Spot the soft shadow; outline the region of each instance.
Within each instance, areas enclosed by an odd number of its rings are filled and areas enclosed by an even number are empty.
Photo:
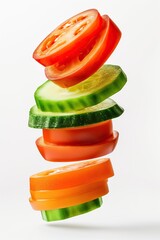
[[[125,233],[127,232],[131,234],[136,233],[143,233],[145,232],[147,234],[155,233],[160,235],[160,223],[139,223],[115,225],[96,225],[76,224],[64,222],[56,222],[54,223],[50,223],[46,225],[47,227],[54,228],[72,229],[72,231],[77,231],[81,230],[88,231],[97,231],[121,233]]]

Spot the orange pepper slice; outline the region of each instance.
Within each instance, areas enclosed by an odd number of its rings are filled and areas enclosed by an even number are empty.
[[[52,190],[42,190],[34,191],[30,190],[31,197],[33,200],[48,199],[56,199],[58,200],[60,198],[69,198],[74,196],[79,195],[79,196],[86,193],[91,193],[89,192],[94,191],[98,188],[101,187],[102,183],[104,181],[104,182],[107,181],[107,180],[100,181],[92,183],[83,184],[78,186],[69,188]]]
[[[64,166],[59,167],[49,170],[44,171],[33,175],[30,178],[30,191],[49,190],[55,190],[69,188],[91,183],[94,183],[98,181],[102,181],[109,178],[113,176],[114,174],[112,166],[110,159],[106,158],[99,158],[101,159],[96,159],[88,160]]]
[[[29,200],[31,205],[34,210],[47,210],[63,208],[76,205],[90,201],[105,195],[109,192],[109,191],[106,179],[102,181],[96,182],[83,185],[76,187],[58,190],[44,191],[31,191],[32,196]]]

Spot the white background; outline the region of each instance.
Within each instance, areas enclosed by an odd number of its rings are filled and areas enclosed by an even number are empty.
[[[0,107],[1,112],[0,121],[1,128],[0,137],[0,159],[1,163],[0,172],[0,239],[7,240],[14,239],[19,240],[48,239],[95,239],[99,240],[108,239],[112,240],[117,239],[146,239],[160,239],[160,158],[159,145],[160,121],[159,106],[160,98],[159,94],[160,36],[160,0],[136,0],[132,1],[122,0],[105,1],[99,0],[95,1],[83,0],[78,1],[64,0],[53,1],[48,0],[20,1],[6,1],[1,2],[0,11]],[[125,113],[119,118],[114,120],[114,128],[120,132],[120,138],[116,150],[110,155],[116,175],[109,180],[110,194],[104,197],[104,202],[101,208],[88,214],[60,222],[48,224],[42,220],[39,212],[33,211],[28,202],[29,192],[28,180],[30,175],[46,169],[52,168],[56,165],[43,160],[36,148],[35,141],[41,134],[40,130],[29,129],[27,125],[29,108],[35,104],[33,96],[35,89],[46,80],[44,74],[43,67],[32,59],[32,52],[40,41],[60,23],[73,15],[89,8],[97,8],[101,14],[107,14],[116,22],[123,34],[121,41],[111,57],[109,58],[108,63],[120,65],[128,76],[128,82],[121,92],[112,97],[125,109]]]

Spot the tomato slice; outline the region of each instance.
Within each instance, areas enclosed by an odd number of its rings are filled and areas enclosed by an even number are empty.
[[[58,162],[68,162],[73,161],[84,160],[98,157],[103,156],[112,152],[114,149],[117,143],[118,139],[118,132],[114,131],[112,136],[107,138],[104,140],[94,144],[90,145],[60,145],[48,143],[45,143],[43,137],[41,137],[36,140],[36,144],[39,151],[44,159],[49,161]]]
[[[59,61],[52,65],[45,68],[45,73],[47,78],[62,87],[66,88],[74,85],[82,81],[90,76],[94,73],[104,64],[111,54],[117,45],[121,37],[121,33],[119,29],[111,19],[107,15],[103,15],[103,26],[99,33],[91,37],[87,44],[84,44],[83,48],[78,53],[73,56],[68,56],[63,58]]]
[[[109,137],[113,134],[113,131],[112,120],[108,120],[108,121],[101,122],[96,124],[93,124],[81,127],[64,128],[60,129],[43,129],[43,136],[44,142],[45,142],[63,145],[87,145],[94,144],[103,140]]]
[[[105,180],[113,176],[114,174],[112,166],[110,159],[106,158],[99,158],[101,159],[97,159],[87,160],[82,162],[71,164],[48,170],[35,174],[30,177],[30,190],[32,191],[47,190],[52,190],[70,188],[78,186]]]
[[[43,191],[31,191],[31,194],[33,196],[29,199],[32,206],[34,210],[49,210],[63,208],[72,206],[87,202],[95,199],[105,195],[109,192],[109,191],[106,179],[105,181],[103,181],[87,184],[72,188],[68,188],[64,190]]]
[[[61,59],[67,55],[73,54],[73,52],[77,52],[79,48],[81,48],[83,44],[85,44],[90,38],[90,37],[96,35],[99,30],[102,24],[102,18],[99,13],[96,9],[89,9],[74,16],[70,18],[61,24],[46,37],[39,45],[36,49],[33,54],[33,58],[43,65],[47,66],[51,65]]]

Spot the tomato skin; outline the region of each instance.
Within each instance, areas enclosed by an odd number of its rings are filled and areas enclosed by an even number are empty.
[[[89,145],[59,145],[55,144],[47,143],[44,142],[43,137],[41,137],[36,140],[36,144],[39,151],[43,158],[48,161],[59,162],[66,162],[84,160],[98,157],[103,156],[112,152],[114,149],[117,143],[119,134],[117,133],[119,132],[114,131],[112,136],[102,141],[95,144]]]
[[[33,198],[31,197],[29,200],[31,205],[34,210],[50,210],[55,209],[64,208],[77,205],[83,203],[90,201],[105,195],[109,192],[107,181],[101,181],[95,183],[85,184],[85,185],[70,189],[66,189],[63,195],[63,191],[64,190],[60,191],[57,190],[51,193],[44,194],[36,192],[31,192],[32,196],[37,196],[35,197],[42,195],[49,195],[49,198]],[[62,195],[63,197],[56,196],[56,191],[58,191],[57,195]],[[55,196],[53,198],[52,194],[53,195]]]
[[[30,177],[30,191],[49,190],[53,190],[70,188],[86,184],[93,183],[98,181],[102,181],[111,177],[115,174],[114,173],[110,159],[106,158],[99,158],[101,159],[96,159],[88,160],[72,164],[71,164],[48,170],[35,174]]]
[[[45,73],[47,78],[62,87],[65,88],[72,86],[84,80],[90,76],[94,73],[104,64],[111,54],[117,45],[121,37],[121,33],[119,29],[111,19],[107,15],[103,15],[103,27],[99,33],[93,38],[90,39],[91,43],[89,41],[88,49],[92,43],[93,46],[82,60],[80,60],[80,53],[79,51],[79,55],[72,56],[70,59],[64,60],[60,64],[58,63],[54,64],[45,68]],[[88,50],[83,48],[81,51],[86,51]],[[64,68],[63,70],[63,66],[65,66]]]
[[[112,120],[108,120],[100,123],[87,125],[88,126],[78,127],[67,128],[57,129],[43,129],[43,138],[45,143],[51,143],[63,145],[87,145],[94,144],[101,141],[110,136],[114,133],[113,132]]]
[[[70,55],[77,52],[85,43],[87,43],[91,36],[93,36],[98,33],[99,29],[101,28],[102,22],[102,18],[99,13],[96,9],[89,9],[74,16],[70,18],[61,24],[46,37],[38,46],[35,50],[33,54],[33,58],[41,64],[45,66],[48,66],[53,64],[61,59],[67,55]]]

